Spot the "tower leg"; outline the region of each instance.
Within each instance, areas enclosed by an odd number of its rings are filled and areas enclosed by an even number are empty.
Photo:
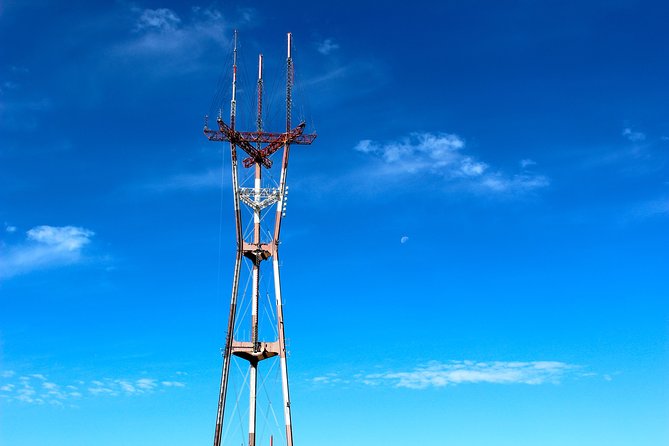
[[[281,292],[278,253],[274,254],[273,261],[274,281],[276,300],[278,327],[281,372],[282,376],[282,384],[284,408],[284,416],[286,427],[286,434],[287,446],[293,446],[293,441],[289,389],[286,352],[283,313],[283,308]]]
[[[248,446],[255,446],[256,442],[255,434],[256,422],[256,401],[257,379],[257,362],[250,362],[250,380],[249,384],[250,390],[249,417],[249,441]]]
[[[251,360],[250,365],[249,392],[249,441],[248,446],[255,446],[256,415],[257,387],[257,361]],[[253,352],[256,353],[258,342],[258,308],[259,286],[259,270],[260,266],[258,262],[254,262],[252,279],[253,283],[252,298],[252,336]]]
[[[236,258],[231,297],[230,312],[228,322],[228,328],[226,336],[226,343],[223,355],[223,365],[221,377],[214,441],[214,446],[220,446],[225,405],[229,372],[229,368],[232,354],[232,348],[233,334],[236,315],[236,304],[237,300],[239,279],[242,259],[242,255],[239,251]]]

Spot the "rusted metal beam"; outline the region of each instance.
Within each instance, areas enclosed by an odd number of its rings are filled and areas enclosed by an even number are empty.
[[[304,134],[305,123],[302,123],[290,131],[283,133],[264,132],[260,131],[252,132],[239,132],[231,128],[220,117],[217,121],[220,130],[204,129],[204,133],[210,141],[227,141],[238,146],[250,156],[243,160],[244,167],[248,168],[256,164],[261,164],[267,168],[271,168],[272,160],[268,158],[279,149],[287,144],[310,145],[316,138],[317,134]],[[255,148],[253,144],[265,144],[269,144],[262,149]]]

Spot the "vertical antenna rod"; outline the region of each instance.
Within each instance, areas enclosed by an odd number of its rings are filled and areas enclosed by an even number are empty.
[[[230,119],[231,129],[235,130],[236,110],[236,85],[237,63],[237,45],[238,33],[236,29],[234,32],[234,39],[233,62],[232,92],[231,102]]]
[[[291,51],[292,41],[292,33],[287,33],[287,71],[286,94],[286,132],[290,132],[291,128],[291,118],[292,98],[293,76],[293,71]]]
[[[263,97],[263,55],[259,54],[258,70],[257,99],[257,131],[262,133],[262,126],[263,124],[262,119]],[[258,148],[260,148],[260,142],[258,142]]]

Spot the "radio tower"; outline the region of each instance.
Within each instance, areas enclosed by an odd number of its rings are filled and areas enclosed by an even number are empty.
[[[287,34],[288,45],[286,65],[286,128],[284,133],[270,133],[263,130],[262,108],[263,104],[263,55],[259,56],[257,91],[257,131],[236,131],[237,56],[237,34],[235,30],[234,40],[232,90],[229,125],[219,116],[217,120],[218,130],[211,129],[205,124],[204,133],[210,141],[226,141],[230,143],[232,181],[236,230],[236,258],[233,277],[230,307],[225,346],[223,350],[223,361],[214,440],[214,446],[221,446],[229,374],[232,355],[249,362],[249,411],[248,446],[256,446],[256,421],[258,366],[260,362],[277,356],[280,361],[286,441],[287,446],[293,446],[289,389],[279,262],[280,229],[285,207],[287,170],[291,144],[309,145],[316,139],[316,134],[304,134],[305,122],[291,129],[291,118],[293,75],[293,64],[291,54],[292,34]],[[259,335],[259,300],[262,262],[272,261],[274,287],[276,327],[276,340],[262,341]],[[250,263],[251,277],[250,339],[238,339],[235,334],[235,320],[240,314],[237,307],[239,292],[240,275],[244,259]],[[283,147],[278,185],[272,187],[263,182],[264,178],[263,171],[271,169],[273,163],[271,156]],[[238,149],[242,150],[247,156],[240,162],[243,168],[254,169],[254,187],[240,187]],[[245,213],[252,215],[252,231],[245,235],[244,230],[247,225],[242,216],[242,204],[251,212]],[[275,206],[273,230],[261,232],[261,221],[271,221],[271,206]]]

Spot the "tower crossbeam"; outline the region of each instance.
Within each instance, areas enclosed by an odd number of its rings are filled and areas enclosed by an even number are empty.
[[[281,133],[257,131],[255,132],[240,132],[233,129],[224,122],[222,118],[217,118],[219,129],[214,131],[205,126],[204,133],[210,141],[227,141],[237,145],[250,156],[243,160],[244,167],[248,168],[257,163],[261,163],[266,168],[271,168],[272,160],[268,157],[287,144],[310,145],[316,138],[317,134],[303,134],[305,124],[304,122],[288,132]],[[253,146],[256,144],[262,144],[269,143],[266,147],[260,150]]]

